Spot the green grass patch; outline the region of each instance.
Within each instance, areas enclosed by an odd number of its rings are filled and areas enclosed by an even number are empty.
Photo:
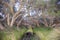
[[[60,37],[60,33],[55,30],[57,29],[53,29],[48,27],[41,27],[37,28],[37,27],[33,29],[20,28],[19,29],[15,28],[9,30],[1,31],[0,32],[0,40],[17,40],[21,39],[23,34],[29,31],[33,32],[42,40],[57,40],[57,37]]]

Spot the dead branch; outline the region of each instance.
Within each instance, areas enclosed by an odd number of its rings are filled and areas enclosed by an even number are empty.
[[[22,7],[22,5],[19,9],[19,11],[14,14],[11,21],[11,25],[9,26],[13,26],[14,23],[17,18],[17,17],[20,13],[20,11]]]
[[[9,18],[10,15],[8,13],[7,18],[7,24],[10,25],[10,16]]]

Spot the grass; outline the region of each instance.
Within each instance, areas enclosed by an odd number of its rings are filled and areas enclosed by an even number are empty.
[[[9,30],[9,31],[2,31],[2,32],[0,32],[0,38],[1,40],[17,40],[21,38],[21,36],[26,32],[26,29],[25,28],[18,30],[17,29]],[[2,34],[2,35],[1,35]],[[2,36],[2,37],[1,37]]]
[[[38,28],[34,29],[35,33],[42,39],[40,40],[58,40],[57,36],[58,38],[60,35],[60,30],[57,29],[57,31],[54,27],[54,29],[48,28]],[[59,27],[59,29],[60,29],[60,28]]]
[[[39,27],[41,28],[35,28],[32,30],[31,31],[34,31],[32,32],[36,33],[37,36],[42,40],[58,40],[58,39],[60,36],[60,31],[59,30],[55,28],[53,29],[46,27],[47,28],[43,27]],[[25,32],[29,31],[31,30],[30,29],[22,28],[18,29],[20,30],[14,29],[12,31],[12,29],[8,31],[0,31],[0,40],[19,40]]]
[[[47,40],[46,36],[50,34],[49,33],[53,30],[49,28],[46,28],[42,27],[44,28],[35,28],[34,31],[41,39],[42,40]]]

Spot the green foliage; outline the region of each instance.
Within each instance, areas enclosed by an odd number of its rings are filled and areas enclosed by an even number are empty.
[[[12,30],[8,31],[4,31],[0,32],[1,37],[0,38],[2,40],[16,40],[20,39],[20,38],[26,31],[26,29],[24,28],[22,29],[18,29],[20,30],[14,29],[11,31]],[[2,34],[2,35],[1,36],[1,34]]]
[[[59,29],[60,30],[60,28],[58,29],[56,28],[53,29],[48,27],[41,27],[39,28],[35,28],[32,30],[36,35],[37,36],[42,40],[55,40],[59,39],[60,33]],[[12,30],[8,31],[1,31],[0,34],[0,40],[17,40],[21,39],[22,35],[31,29],[21,28],[18,30],[16,28],[14,29],[11,31]],[[32,40],[34,40],[35,36],[34,37]]]

